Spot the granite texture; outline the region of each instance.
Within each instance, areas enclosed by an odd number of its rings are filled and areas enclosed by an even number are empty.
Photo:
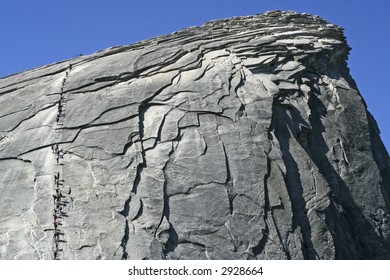
[[[378,128],[349,73],[346,62],[349,50],[342,29],[316,16],[286,12],[274,11],[260,15],[219,20],[127,46],[114,47],[103,51],[31,70],[0,79],[0,259],[390,259],[390,179],[389,156],[381,141]]]

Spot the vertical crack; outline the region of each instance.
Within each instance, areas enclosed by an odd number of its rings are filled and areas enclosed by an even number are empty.
[[[268,179],[270,178],[271,174],[271,163],[270,159],[267,154],[267,172],[264,176],[263,184],[264,188],[264,222],[266,226],[262,231],[263,236],[260,240],[257,246],[253,247],[252,252],[254,256],[260,255],[262,251],[263,252],[268,239],[269,233],[269,229],[267,221],[268,221],[268,213],[271,211],[270,206],[269,198],[268,183]]]
[[[224,143],[221,141],[224,153],[225,163],[226,167],[226,171],[227,175],[225,184],[227,189],[229,202],[229,207],[230,213],[232,216],[233,212],[233,201],[235,198],[237,194],[235,192],[234,194],[233,184],[229,162],[226,150]]]
[[[291,256],[289,251],[287,247],[286,246],[285,242],[283,240],[282,236],[275,220],[275,218],[272,210],[270,211],[271,215],[272,221],[275,227],[278,237],[284,253],[285,253],[287,259],[290,260],[291,260]]]
[[[300,226],[304,245],[304,255],[306,259],[317,259],[318,257],[311,239],[311,226],[307,216],[306,203],[303,194],[303,189],[298,165],[290,151],[290,146],[291,132],[289,127],[287,114],[283,108],[277,106],[276,100],[273,103],[272,130],[275,129],[275,135],[279,143],[283,161],[286,168],[286,173],[284,177],[291,203],[293,218],[293,229]]]
[[[130,209],[131,193],[137,194],[136,193],[141,180],[143,169],[147,167],[146,152],[143,145],[144,137],[144,122],[145,114],[148,109],[151,105],[149,103],[165,89],[170,86],[171,86],[176,77],[180,76],[180,72],[171,79],[170,83],[162,87],[158,90],[151,96],[143,100],[139,106],[138,110],[139,126],[139,140],[141,147],[141,153],[142,161],[138,164],[135,178],[132,189],[129,196],[124,205],[123,210],[118,212],[120,214],[125,218],[125,227],[124,234],[122,238],[120,246],[122,249],[122,259],[125,260],[128,258],[127,248],[127,244],[129,239],[129,223],[127,219],[129,214]]]
[[[165,258],[170,252],[174,251],[177,246],[178,242],[178,235],[175,229],[171,223],[170,222],[170,212],[169,197],[167,193],[167,183],[168,185],[167,179],[165,173],[165,171],[170,162],[172,154],[174,153],[174,149],[173,142],[172,143],[172,148],[168,156],[169,157],[164,166],[162,170],[163,170],[164,177],[163,196],[164,201],[163,214],[158,228],[160,228],[160,226],[163,222],[164,217],[166,218],[168,223],[169,223],[168,236],[169,236],[165,244],[164,245],[163,254]],[[180,137],[181,133],[180,127],[178,130],[178,137]]]
[[[144,102],[139,107],[139,115],[138,113],[139,121],[139,140],[141,147],[141,153],[142,161],[138,164],[135,178],[131,192],[132,193],[136,194],[139,185],[141,181],[142,172],[145,167],[147,167],[145,150],[143,145],[144,131],[144,116],[148,106],[146,106]],[[123,210],[117,213],[122,215],[125,219],[125,227],[124,234],[122,238],[120,247],[122,247],[122,260],[126,260],[128,257],[127,249],[127,245],[129,238],[129,223],[127,219],[130,210],[131,194],[125,202]]]
[[[125,226],[124,235],[121,241],[121,246],[123,251],[122,252],[122,260],[127,260],[128,256],[127,250],[126,248],[129,238],[129,223],[127,219],[125,221]]]

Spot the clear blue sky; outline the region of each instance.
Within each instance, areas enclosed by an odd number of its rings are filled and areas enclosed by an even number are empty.
[[[206,21],[234,16],[254,14],[276,9],[287,10],[316,14],[331,22],[344,27],[347,38],[352,50],[349,61],[349,66],[370,111],[378,122],[386,146],[390,151],[390,126],[388,121],[390,108],[390,88],[387,83],[390,79],[390,27],[389,20],[390,0],[105,0],[0,0],[0,21],[1,33],[0,50],[0,77],[83,54],[89,54],[116,45],[130,44],[148,38],[172,32],[185,27],[199,25]]]

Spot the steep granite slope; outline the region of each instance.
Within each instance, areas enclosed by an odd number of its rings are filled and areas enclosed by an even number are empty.
[[[341,29],[315,16],[277,11],[260,15],[215,21],[128,46],[117,47],[0,79],[0,259],[365,259],[390,258],[389,198],[390,188],[389,157],[380,139],[378,129],[349,73],[346,62],[349,49]]]

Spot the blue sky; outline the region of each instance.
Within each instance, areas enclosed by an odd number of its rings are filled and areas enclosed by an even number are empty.
[[[348,64],[369,109],[378,122],[385,145],[390,151],[390,125],[388,121],[390,108],[390,87],[386,84],[390,78],[388,70],[390,66],[390,35],[389,20],[390,0],[221,0],[72,0],[0,0],[0,25],[1,29],[0,54],[0,77],[83,54],[89,54],[116,45],[130,44],[148,38],[172,32],[185,27],[199,25],[206,21],[234,16],[255,14],[270,10],[291,10],[319,15],[329,21],[345,28],[345,33],[352,50]]]

